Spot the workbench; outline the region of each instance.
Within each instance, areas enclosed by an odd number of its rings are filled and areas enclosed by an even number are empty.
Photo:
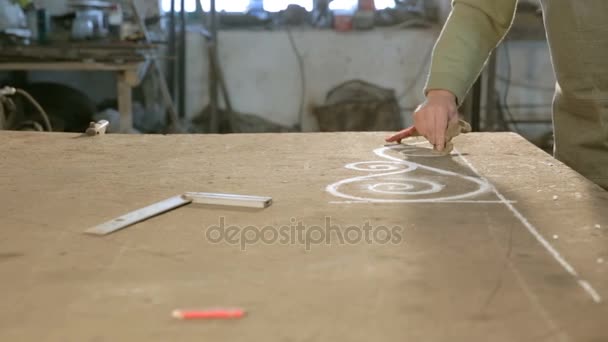
[[[0,53],[0,71],[55,71],[59,72],[72,71],[92,71],[111,72],[116,75],[116,85],[118,109],[120,116],[120,129],[122,133],[131,133],[133,128],[132,107],[132,89],[140,84],[146,72],[150,62],[149,56],[154,56],[156,47],[150,44],[128,43],[124,42],[118,43],[61,43],[57,42],[48,45],[14,46],[4,47]]]
[[[118,109],[120,116],[120,129],[122,133],[130,133],[133,127],[132,108],[132,89],[138,85],[141,81],[142,69],[146,63],[126,64],[112,64],[89,62],[21,62],[17,63],[0,63],[0,70],[5,71],[104,71],[116,73],[116,82]]]
[[[438,158],[421,139],[408,139],[401,145],[383,145],[384,133],[349,133],[206,135],[110,135],[87,137],[65,133],[0,132],[0,280],[0,341],[288,341],[608,341],[608,193],[513,133],[473,133],[457,137],[452,155]],[[266,209],[246,209],[190,204],[105,236],[84,235],[84,230],[126,213],[187,191],[197,191],[272,196],[274,203]],[[212,307],[241,307],[248,311],[243,319],[225,321],[184,321],[171,318],[173,309],[197,309]],[[217,235],[222,224],[237,233],[230,237]],[[290,227],[302,224],[303,240]],[[321,235],[328,225],[330,235]]]

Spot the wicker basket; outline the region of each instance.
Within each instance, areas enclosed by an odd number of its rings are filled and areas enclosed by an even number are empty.
[[[317,119],[320,131],[324,132],[347,131],[393,131],[402,129],[402,122],[399,107],[394,90],[382,88],[361,80],[352,80],[338,86],[329,92],[324,105],[315,107],[313,113]]]

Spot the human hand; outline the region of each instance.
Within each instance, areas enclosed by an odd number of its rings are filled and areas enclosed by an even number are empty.
[[[458,113],[457,109],[456,98],[451,92],[444,90],[432,90],[428,92],[425,102],[418,107],[414,114],[414,125],[386,138],[386,142],[399,142],[403,139],[411,136],[422,135],[432,144],[437,151],[442,151],[446,148],[446,144],[451,137],[447,137],[446,133],[449,126],[458,123]]]

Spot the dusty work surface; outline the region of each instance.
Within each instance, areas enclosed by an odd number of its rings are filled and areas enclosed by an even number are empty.
[[[2,132],[0,136],[0,295],[0,341],[495,341],[608,341],[608,194],[514,134],[471,134],[455,139],[456,152],[450,157],[433,157],[420,140],[405,140],[406,145],[384,147],[382,133],[191,136],[141,136],[109,135],[85,139],[76,135]],[[128,212],[186,191],[218,192],[273,196],[273,205],[263,211],[189,205],[104,237],[83,234],[83,230]],[[248,317],[231,321],[179,321],[170,317],[173,309],[219,307],[245,307]]]

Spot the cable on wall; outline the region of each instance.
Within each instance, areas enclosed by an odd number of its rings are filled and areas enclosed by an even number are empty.
[[[508,45],[508,41],[509,40],[505,39],[502,44],[504,50],[507,72],[505,83],[505,90],[503,94],[502,107],[505,111],[509,119],[513,126],[514,132],[520,133],[519,129],[512,113],[510,110],[508,103],[508,96],[511,84],[512,70],[510,55]]]
[[[295,39],[288,25],[286,28],[287,35],[292,49],[297,60],[299,71],[301,91],[299,107],[298,111],[299,125],[300,130],[302,130],[303,121],[304,117],[304,107],[306,92],[306,80],[304,66],[304,61],[302,56],[295,42]]]

